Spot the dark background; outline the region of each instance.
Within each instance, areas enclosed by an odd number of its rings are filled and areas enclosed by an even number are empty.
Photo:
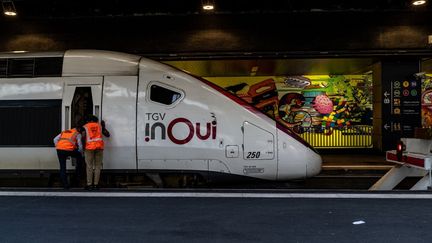
[[[227,56],[255,57],[266,56],[271,57],[314,56],[405,55],[430,56],[432,51],[427,39],[432,33],[432,13],[430,5],[415,8],[411,6],[409,1],[396,0],[328,1],[282,1],[270,0],[253,3],[243,0],[215,0],[216,10],[211,13],[205,13],[200,10],[201,0],[130,1],[108,0],[104,1],[14,0],[18,13],[16,17],[0,16],[0,52],[17,50],[38,51],[60,51],[68,49],[86,48],[103,49],[160,57],[189,57],[222,55]]]

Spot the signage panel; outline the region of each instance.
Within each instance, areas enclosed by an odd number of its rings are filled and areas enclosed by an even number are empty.
[[[382,125],[383,146],[383,150],[394,149],[398,140],[402,137],[407,137],[409,138],[414,136],[414,129],[421,126],[421,82],[415,78],[414,74],[419,72],[419,60],[415,61],[393,62],[383,62],[382,65],[382,113],[383,121]]]

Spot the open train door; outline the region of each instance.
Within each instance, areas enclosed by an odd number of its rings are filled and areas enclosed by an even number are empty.
[[[62,130],[78,126],[80,122],[84,122],[85,117],[89,115],[94,115],[101,118],[101,108],[102,86],[103,77],[93,77],[89,78],[85,77],[81,77],[77,78],[67,78],[65,81],[62,104]]]
[[[94,115],[101,118],[101,107],[102,87],[103,77],[72,77],[70,78],[65,78],[62,103],[62,125],[61,123],[62,130],[73,128],[83,123],[87,115]],[[67,160],[67,168],[71,168],[74,164],[72,160]]]

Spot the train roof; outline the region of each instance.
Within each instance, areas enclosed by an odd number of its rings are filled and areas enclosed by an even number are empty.
[[[128,76],[138,75],[139,64],[141,56],[117,52],[97,50],[69,50],[64,53],[62,76],[68,77],[69,76],[100,76],[102,75]]]
[[[140,56],[118,52],[99,50],[68,50],[64,52],[18,52],[0,53],[0,77],[32,77],[55,76],[71,77],[74,76],[134,76],[138,74],[140,60],[143,58]]]
[[[0,53],[0,57],[1,59],[18,58],[33,58],[52,57],[63,57],[64,53],[65,52],[31,52],[17,51],[13,51],[11,52],[2,52]]]

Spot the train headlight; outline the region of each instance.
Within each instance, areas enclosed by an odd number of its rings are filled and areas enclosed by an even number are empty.
[[[404,152],[406,148],[404,143],[402,141],[398,141],[396,149],[397,160],[400,161],[402,161],[403,157],[403,152]]]

